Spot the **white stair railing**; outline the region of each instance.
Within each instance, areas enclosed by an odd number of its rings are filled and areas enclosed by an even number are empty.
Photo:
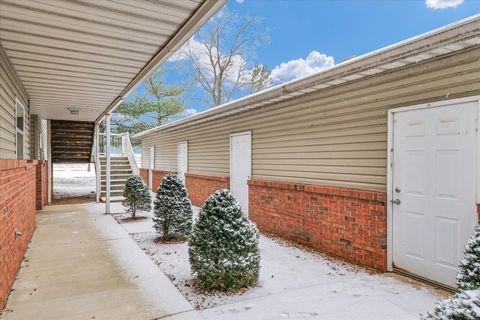
[[[118,155],[122,154],[123,156],[123,132],[122,134],[110,133],[110,154],[113,155]],[[100,138],[99,149],[101,154],[105,154],[106,138],[106,133],[100,133]]]
[[[128,157],[129,162],[132,172],[133,175],[137,175],[139,174],[139,170],[138,165],[136,161],[135,156],[131,142],[129,137],[129,133],[127,132],[122,134],[122,153]]]
[[[110,144],[110,155],[118,155],[127,156],[133,175],[139,175],[139,168],[135,158],[135,156],[132,145],[130,140],[129,133],[123,133],[119,134],[111,133]],[[101,170],[100,155],[105,154],[106,138],[106,133],[99,133],[99,128],[97,128],[94,137],[94,147],[96,178],[96,201],[99,202],[101,193]]]

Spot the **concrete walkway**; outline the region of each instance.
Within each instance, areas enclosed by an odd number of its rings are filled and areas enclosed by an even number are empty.
[[[37,215],[37,230],[29,249],[1,319],[7,320],[106,319],[140,319],[144,320],[155,319],[191,311],[192,307],[151,260],[136,244],[122,227],[117,224],[111,216],[102,214],[104,205],[87,204],[51,206]]]

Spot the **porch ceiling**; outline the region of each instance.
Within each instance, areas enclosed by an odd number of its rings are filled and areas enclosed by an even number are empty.
[[[28,1],[8,0],[0,0],[0,42],[25,87],[30,99],[31,113],[50,119],[90,121],[94,121],[128,93],[187,39],[203,22],[210,18],[227,0],[71,0],[67,1],[51,0],[32,0]],[[68,108],[79,109],[79,115],[72,115]]]

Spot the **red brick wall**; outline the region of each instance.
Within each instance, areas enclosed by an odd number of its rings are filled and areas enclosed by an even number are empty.
[[[142,168],[139,169],[140,177],[143,179],[147,186],[148,186],[148,169]]]
[[[42,210],[45,205],[47,204],[48,200],[48,165],[47,167],[48,162],[45,160],[34,160],[34,164],[36,163],[36,210]]]
[[[161,184],[164,177],[166,175],[171,172],[167,171],[166,171],[155,169],[153,169],[152,174],[152,190],[155,191],[156,191]]]
[[[35,229],[36,185],[36,169],[35,162],[30,162],[23,160],[0,160],[0,311],[4,307],[7,297],[28,245]],[[24,234],[17,238],[15,235],[16,230],[20,231]]]
[[[358,264],[384,271],[386,270],[387,240],[387,226],[386,193],[351,189],[255,180],[249,180],[249,218],[256,222],[260,230],[281,236],[315,248]]]
[[[164,177],[166,175],[171,172],[168,171],[153,169],[152,176],[152,190],[155,192],[161,184]],[[147,185],[148,186],[149,169],[144,168],[140,168],[140,175]]]
[[[216,191],[220,189],[229,188],[229,177],[223,176],[210,176],[187,173],[185,174],[186,180],[186,187],[193,205],[198,206],[202,206],[205,200],[212,194]]]

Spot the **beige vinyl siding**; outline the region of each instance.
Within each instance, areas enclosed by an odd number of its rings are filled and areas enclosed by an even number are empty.
[[[16,148],[15,141],[16,137],[15,120],[15,100],[17,96],[25,108],[25,116],[27,121],[25,121],[25,148],[26,158],[29,158],[29,129],[30,123],[29,119],[28,98],[27,94],[23,86],[12,67],[2,47],[0,47],[0,159],[16,159]]]
[[[148,164],[148,147],[155,144],[156,150],[155,168],[167,170],[176,170],[176,142],[184,140],[189,140],[189,173],[229,176],[229,134],[236,132],[252,130],[252,178],[378,190],[385,190],[386,182],[387,132],[387,112],[389,108],[413,105],[420,103],[480,94],[480,48],[472,50],[372,77],[307,95],[298,98],[206,122],[193,122],[170,127],[143,137],[143,165]]]
[[[37,115],[30,115],[30,158],[32,159],[47,160],[47,145],[48,141],[47,130],[47,120],[41,118]]]

